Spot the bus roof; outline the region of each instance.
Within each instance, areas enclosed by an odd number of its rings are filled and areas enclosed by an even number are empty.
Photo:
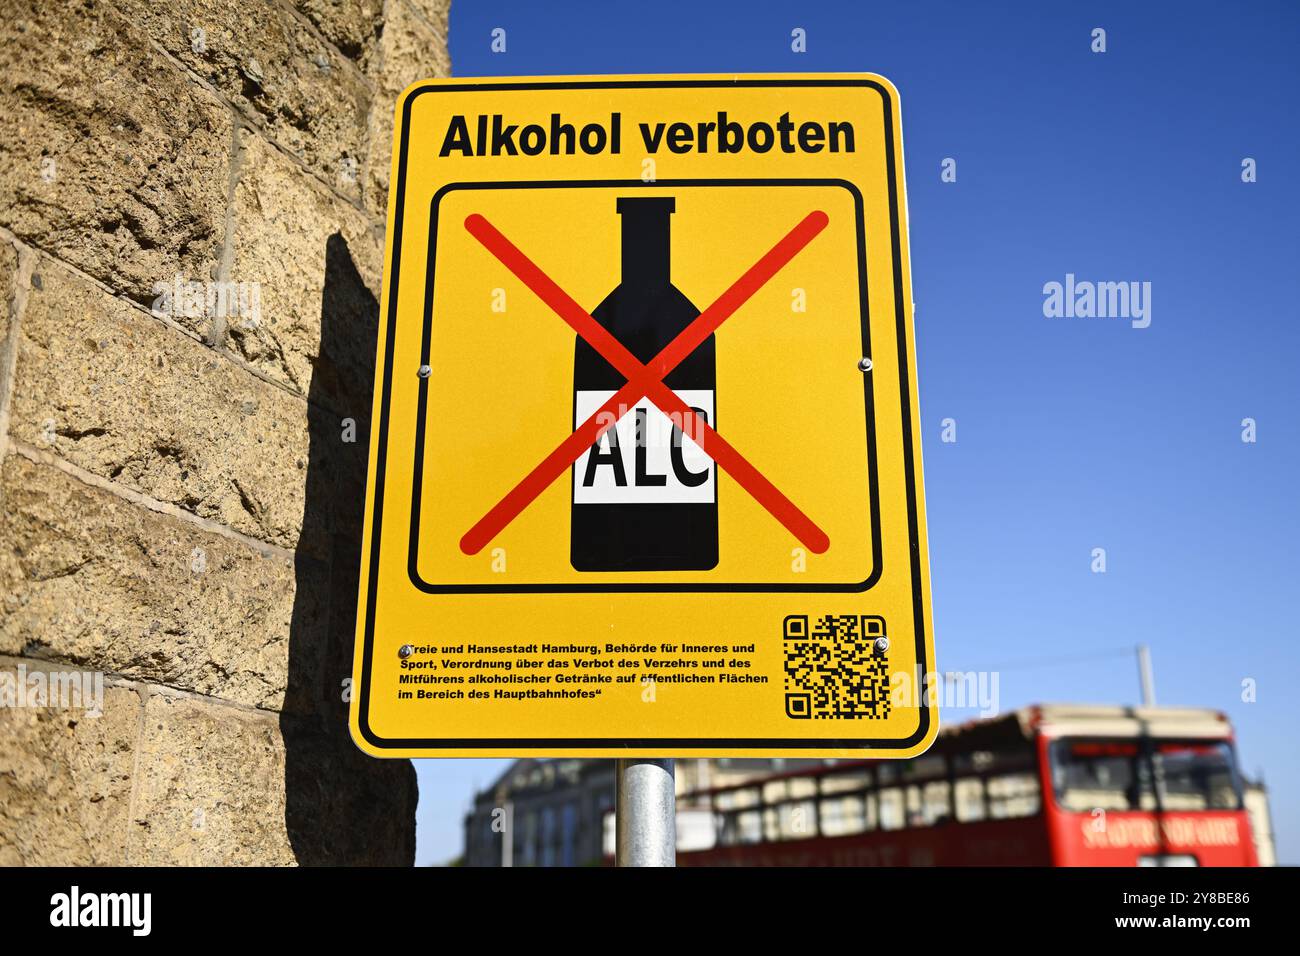
[[[1231,727],[1226,715],[1216,710],[1204,708],[1140,707],[1105,705],[1047,704],[1027,708],[1014,712],[1027,732],[1036,727],[1043,734],[1054,737],[1072,735],[1178,737],[1225,739],[1232,737]]]
[[[916,760],[924,760],[926,755],[945,755],[984,750],[1004,752],[1028,748],[1036,732],[1049,736],[1137,737],[1141,736],[1192,739],[1228,739],[1232,737],[1231,724],[1222,712],[1206,708],[1145,707],[1056,703],[1029,706],[985,719],[980,718],[943,726],[932,748]],[[689,795],[697,797],[750,788],[759,783],[775,782],[788,778],[814,777],[847,770],[856,765],[871,765],[889,761],[850,759],[841,761],[828,761],[825,767],[802,768],[758,776],[748,781],[695,791]]]

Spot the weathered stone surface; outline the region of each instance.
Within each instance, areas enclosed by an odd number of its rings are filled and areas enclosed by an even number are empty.
[[[18,707],[0,707],[0,866],[32,865],[47,866],[121,865],[128,826],[134,746],[139,731],[141,703],[135,690],[105,686],[101,717],[89,716],[85,710]],[[0,657],[0,670],[16,677],[20,666],[29,673],[51,670],[39,662]]]
[[[15,307],[14,283],[18,265],[18,251],[11,243],[0,240],[0,409],[3,409],[8,391],[8,340]],[[0,435],[1,442],[4,435]]]
[[[382,242],[360,212],[302,177],[293,177],[287,161],[259,139],[250,138],[236,192],[233,278],[262,284],[260,322],[232,321],[226,331],[227,346],[269,376],[346,414],[370,405],[370,392],[357,386],[372,374],[382,263]]]
[[[320,563],[265,555],[227,537],[204,531],[186,522],[137,507],[42,464],[10,454],[0,472],[0,651],[100,668],[125,677],[203,693],[258,707],[318,710],[326,699],[336,699],[337,674],[322,677],[320,665],[327,651],[327,575]]]
[[[382,31],[384,0],[294,0],[294,6],[315,25],[328,40],[350,59],[364,63]]]
[[[0,223],[17,241],[0,240],[0,342],[12,344],[13,376],[0,384],[9,437],[0,436],[0,653],[30,668],[92,668],[110,675],[103,717],[0,707],[0,864],[412,864],[416,780],[410,762],[371,760],[351,743],[341,697],[353,640],[393,102],[409,81],[448,73],[444,0],[63,0],[7,0],[0,15]],[[177,278],[200,284],[220,280],[260,292],[253,312],[147,315]]]
[[[410,865],[415,853],[411,820],[415,803],[414,772],[407,761],[378,762],[365,758],[348,740],[321,731],[311,722],[300,724],[201,700],[151,694],[146,704],[129,862],[146,865],[273,865],[294,864]]]
[[[219,354],[53,264],[43,261],[34,276],[21,326],[12,405],[11,436],[54,453],[87,470],[260,539],[290,548],[300,543],[307,468],[329,471],[338,442],[311,442],[306,402],[252,375]]]
[[[79,267],[137,301],[150,302],[154,284],[180,274],[192,280],[208,280],[218,260],[223,234],[232,138],[230,111],[144,43],[123,41],[132,31],[112,5],[80,0],[51,4],[28,0],[10,0],[0,26],[0,221],[20,238]]]
[[[450,0],[398,0],[411,8],[439,33],[439,49],[445,54],[447,47],[447,33],[450,4]]]
[[[421,79],[450,76],[451,69],[446,42],[447,4],[441,0],[429,0],[421,13],[416,13],[401,0],[391,0],[387,5],[387,17],[376,55],[368,64],[367,75],[376,89],[374,106],[370,114],[363,194],[366,209],[378,219],[386,218],[393,143],[394,115],[397,98],[408,85]]]
[[[284,755],[276,717],[203,701],[151,693],[145,702],[144,729],[139,755],[136,803],[128,846],[128,861],[135,865],[289,865],[295,860],[284,830]]]
[[[359,192],[354,163],[360,163],[371,93],[356,66],[321,38],[283,3],[240,0],[120,0],[120,7],[136,29],[211,84],[276,141],[339,190],[355,197]]]

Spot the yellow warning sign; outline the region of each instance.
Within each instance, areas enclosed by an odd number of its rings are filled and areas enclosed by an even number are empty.
[[[925,750],[938,730],[929,690],[934,671],[898,93],[876,75],[794,76],[611,77],[426,81],[406,90],[398,105],[363,547],[351,719],[358,746],[377,756],[910,756]]]

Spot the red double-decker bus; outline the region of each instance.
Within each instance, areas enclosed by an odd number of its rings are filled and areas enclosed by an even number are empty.
[[[825,866],[830,865],[1255,866],[1257,861],[1230,724],[1222,713],[1200,709],[1051,705],[1030,708],[945,729],[927,754],[909,761],[858,761],[834,763],[684,795],[679,798],[679,865]]]

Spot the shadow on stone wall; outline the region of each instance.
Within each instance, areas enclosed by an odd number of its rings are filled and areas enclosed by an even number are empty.
[[[290,637],[288,688],[280,726],[286,751],[286,829],[300,865],[413,865],[415,849],[416,776],[408,760],[381,760],[365,756],[350,739],[342,683],[351,673],[379,305],[356,269],[346,241],[337,233],[327,240],[321,314],[321,344],[309,391],[308,420],[310,443],[302,535],[295,559],[297,589]],[[344,418],[355,419],[355,443],[344,442]]]

